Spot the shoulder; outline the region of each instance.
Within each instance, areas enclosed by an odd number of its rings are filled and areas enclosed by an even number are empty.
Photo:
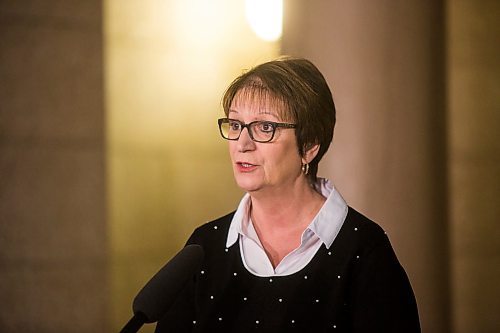
[[[351,207],[349,207],[348,212],[341,231],[345,233],[348,238],[355,239],[360,247],[371,248],[388,242],[388,238],[386,233],[381,226]]]
[[[347,215],[340,231],[332,245],[334,250],[343,257],[346,261],[354,260],[354,262],[367,264],[369,263],[384,262],[390,265],[399,265],[397,257],[386,233],[380,225],[349,206]],[[358,260],[362,258],[365,260]]]
[[[234,211],[230,213],[209,222],[207,222],[196,228],[189,239],[187,243],[190,244],[198,244],[202,245],[206,243],[211,243],[221,241],[225,241],[227,236],[230,225],[235,212]]]
[[[374,277],[374,275],[384,276],[389,282],[392,278],[386,276],[393,274],[401,278],[406,279],[404,270],[401,265],[386,233],[381,226],[350,207],[348,213],[338,237],[338,248],[347,258],[355,263],[355,271],[359,273],[360,278]]]

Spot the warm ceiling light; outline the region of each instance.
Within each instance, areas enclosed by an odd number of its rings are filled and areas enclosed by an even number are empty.
[[[251,27],[258,36],[264,40],[269,41],[276,41],[281,37],[282,31],[283,7],[283,0],[246,0],[245,3],[247,20],[249,21]]]

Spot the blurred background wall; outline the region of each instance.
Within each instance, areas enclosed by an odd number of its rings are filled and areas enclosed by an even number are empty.
[[[242,194],[234,184],[226,143],[220,136],[216,120],[224,115],[219,103],[225,88],[244,69],[278,56],[280,43],[263,41],[252,31],[245,17],[244,1],[225,0],[139,1],[106,0],[105,5],[105,53],[107,154],[108,224],[110,248],[111,308],[112,327],[116,332],[131,315],[131,301],[142,286],[169,258],[180,249],[196,226],[229,212],[236,207]]]
[[[322,166],[325,174],[331,175],[348,202],[384,227],[409,275],[417,297],[424,331],[445,332],[449,321],[447,190],[446,163],[445,54],[445,25],[443,4],[438,1],[325,1],[313,1],[315,6],[303,1],[290,1],[288,20],[283,37],[285,53],[300,54],[315,61],[330,81],[338,110],[338,121],[332,150]]]
[[[451,0],[443,1],[370,1],[284,0],[283,35],[277,42],[260,39],[249,26],[243,0],[114,0],[98,1],[26,0],[14,1],[0,0],[0,297],[4,305],[0,315],[0,332],[117,332],[130,317],[132,298],[153,273],[181,248],[194,227],[234,209],[242,194],[233,183],[225,142],[220,139],[215,120],[222,115],[219,102],[226,85],[243,70],[284,53],[307,57],[316,63],[329,82],[336,100],[338,120],[333,145],[322,164],[320,174],[333,180],[349,203],[385,227],[414,287],[424,332],[497,332],[500,328],[497,311],[500,307],[500,229],[500,71],[499,67],[500,3],[496,1]],[[154,330],[150,324],[142,332]]]

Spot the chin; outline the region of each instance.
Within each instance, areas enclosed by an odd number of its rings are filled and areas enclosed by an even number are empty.
[[[235,178],[237,186],[246,192],[253,192],[259,190],[262,186],[261,182],[258,182],[253,179],[249,179],[245,177],[237,177]]]
[[[239,188],[246,192],[253,192],[257,191],[260,187],[254,184],[249,184],[245,182],[244,183],[236,181]]]

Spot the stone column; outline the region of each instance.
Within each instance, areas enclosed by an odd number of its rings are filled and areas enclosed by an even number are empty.
[[[4,333],[16,332],[106,332],[106,242],[104,172],[102,37],[101,1],[25,1],[0,1],[0,299],[2,303],[0,314],[0,331]]]
[[[497,332],[500,327],[500,318],[498,314],[500,307],[500,221],[500,37],[500,2],[496,1],[449,0],[447,7],[448,55],[448,70],[449,122],[448,129],[450,177],[450,219],[452,264],[453,308],[453,331],[458,333],[473,332]]]
[[[286,3],[282,53],[307,57],[316,63],[329,82],[336,102],[338,119],[332,148],[323,162],[320,174],[332,179],[349,204],[377,222],[387,231],[397,254],[409,276],[416,294],[423,332],[447,332],[449,328],[448,297],[448,259],[446,149],[444,62],[444,14],[441,1],[332,1],[328,0],[306,1],[291,0]]]

